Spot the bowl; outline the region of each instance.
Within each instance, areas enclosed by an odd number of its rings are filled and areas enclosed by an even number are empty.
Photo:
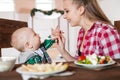
[[[16,61],[16,57],[0,57],[0,72],[11,71],[12,70],[14,66]]]

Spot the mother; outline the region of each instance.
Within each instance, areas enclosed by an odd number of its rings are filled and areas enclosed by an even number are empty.
[[[97,2],[97,0],[64,0],[63,4],[64,6],[64,17],[71,25],[72,26],[79,26],[82,28],[79,31],[77,42],[77,51],[75,57],[72,57],[65,48],[65,39],[63,35],[58,36],[58,43],[57,48],[65,59],[68,61],[74,61],[78,56],[83,55],[87,56],[85,55],[96,53],[98,55],[106,55],[110,56],[115,59],[118,58],[120,58],[120,37],[118,32],[113,26],[110,21],[106,16],[102,10],[101,9]],[[54,35],[54,31],[55,31],[54,29],[53,33]]]

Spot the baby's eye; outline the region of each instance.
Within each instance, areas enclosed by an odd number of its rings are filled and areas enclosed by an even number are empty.
[[[38,35],[36,34],[35,32],[34,36]]]

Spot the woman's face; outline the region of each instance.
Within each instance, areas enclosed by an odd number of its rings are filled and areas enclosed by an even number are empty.
[[[79,7],[78,9],[76,5],[72,3],[72,0],[64,0],[63,4],[64,10],[64,15],[63,15],[66,20],[72,25],[70,26],[79,26],[80,20],[80,12]]]

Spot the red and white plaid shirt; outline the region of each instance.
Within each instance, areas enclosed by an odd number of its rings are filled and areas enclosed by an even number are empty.
[[[86,55],[96,53],[98,55],[106,55],[110,56],[115,59],[116,58],[120,58],[120,36],[117,30],[112,26],[111,25],[100,22],[95,22],[93,25],[88,31],[85,37],[82,50],[81,53],[81,55]],[[78,55],[78,50],[80,50],[80,48],[83,38],[83,34],[84,36],[85,31],[81,28],[78,35],[77,44],[77,52],[75,56],[76,58],[80,55]]]

